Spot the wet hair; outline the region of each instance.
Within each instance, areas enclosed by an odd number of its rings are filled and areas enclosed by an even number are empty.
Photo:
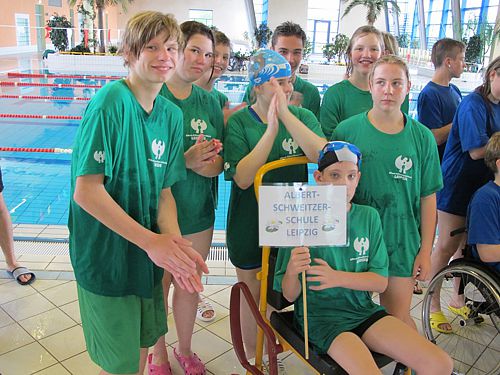
[[[306,34],[300,25],[290,21],[286,21],[277,26],[272,35],[271,45],[272,45],[273,49],[277,43],[279,37],[296,36],[302,40],[303,47],[305,47],[307,38]]]
[[[385,47],[385,51],[388,51],[388,54],[390,54],[398,56],[399,54],[399,45],[397,39],[391,34],[387,32],[382,32]]]
[[[353,71],[352,57],[352,49],[357,39],[368,34],[373,34],[378,38],[380,49],[382,54],[385,50],[385,46],[383,36],[381,32],[376,28],[370,25],[366,25],[360,27],[356,29],[351,38],[347,49],[346,54],[348,58],[346,70],[346,76],[347,78],[351,76]]]
[[[215,39],[215,43],[216,45],[221,44],[227,46],[231,48],[231,44],[230,40],[223,32],[216,30],[214,31],[213,31]]]
[[[435,42],[432,48],[431,56],[431,60],[435,68],[438,68],[442,66],[446,58],[450,58],[455,59],[457,55],[465,50],[465,45],[463,42],[459,41],[449,38],[444,38]]]
[[[496,161],[500,158],[500,131],[493,134],[489,140],[486,146],[485,154],[484,159],[485,164],[495,173],[500,173],[496,165]]]
[[[133,57],[137,59],[147,44],[161,33],[166,32],[167,36],[167,40],[174,39],[180,44],[181,40],[181,32],[178,24],[175,18],[172,14],[166,14],[154,11],[145,11],[136,14],[130,18],[127,24],[120,44],[119,53],[123,56],[125,66],[129,66],[129,57]]]
[[[392,64],[400,66],[402,70],[403,70],[408,81],[409,83],[410,79],[409,70],[407,65],[406,63],[401,57],[393,55],[385,55],[380,58],[373,64],[369,74],[369,81],[371,82],[373,78],[374,74],[375,71],[378,66],[386,64]]]
[[[195,21],[184,21],[180,26],[183,38],[183,45],[182,50],[185,49],[190,39],[196,34],[200,34],[206,37],[211,40],[212,44],[212,53],[215,45],[215,40],[213,31],[209,27],[202,23]]]
[[[215,50],[215,39],[213,30],[204,24],[196,21],[184,21],[180,26],[183,38],[183,42],[182,51],[184,51],[190,39],[195,35],[199,34],[204,36],[211,40],[212,44],[212,54]],[[213,75],[214,63],[212,59],[211,73],[209,79],[210,80]]]

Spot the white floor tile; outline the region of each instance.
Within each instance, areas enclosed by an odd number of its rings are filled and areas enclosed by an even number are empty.
[[[0,328],[1,328],[10,324],[14,323],[14,321],[1,307],[0,310]]]
[[[41,292],[45,297],[58,306],[60,306],[77,300],[77,291],[76,282],[69,282],[64,284],[45,290]]]
[[[57,363],[57,360],[44,348],[40,344],[35,342],[0,356],[0,368],[2,372],[2,375],[18,375],[31,374],[33,373],[49,367]]]
[[[23,329],[16,323],[14,323],[1,328],[0,329],[0,354],[3,354],[24,346],[34,341],[34,339]],[[1,365],[0,369],[2,369]]]
[[[85,352],[80,354],[66,360],[61,363],[70,371],[72,375],[89,375],[98,374],[100,369],[96,364],[92,362],[87,352]]]
[[[0,305],[26,296],[31,295],[36,293],[35,289],[28,285],[20,285],[12,279],[10,282],[4,283],[0,285]]]
[[[57,365],[52,366],[45,369],[41,371],[35,373],[34,375],[71,375],[61,364],[57,364]]]
[[[78,325],[71,328],[48,337],[40,340],[40,342],[57,360],[62,361],[85,351],[86,347],[82,328]]]
[[[37,293],[3,304],[2,307],[8,314],[16,320],[19,321],[39,314],[52,309],[56,307],[53,304],[41,295]]]
[[[76,325],[77,323],[60,310],[56,308],[54,309],[18,322],[31,336],[38,340],[49,336],[67,329]]]
[[[79,303],[78,301],[74,301],[65,305],[60,306],[60,309],[70,316],[71,319],[80,324],[81,324],[81,318],[80,314]]]

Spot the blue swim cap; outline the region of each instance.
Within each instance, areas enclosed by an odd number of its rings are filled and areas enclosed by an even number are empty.
[[[250,83],[254,86],[259,86],[269,81],[272,77],[279,78],[287,77],[291,76],[291,69],[290,65],[285,58],[273,50],[265,49],[260,49],[254,53],[250,59],[248,70]]]

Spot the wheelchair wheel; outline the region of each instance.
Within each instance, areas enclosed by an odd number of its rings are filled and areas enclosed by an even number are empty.
[[[443,269],[433,278],[423,299],[422,316],[422,322],[423,330],[427,338],[447,352],[452,358],[454,362],[454,373],[461,374],[473,373],[472,368],[478,369],[487,374],[496,375],[500,374],[500,300],[498,278],[493,272],[482,265],[475,264],[459,259]],[[437,292],[440,296],[441,309],[453,329],[453,333],[440,333],[431,327],[430,316],[431,298]],[[467,319],[453,313],[448,306],[455,292],[454,285],[459,285],[459,293],[464,295],[465,300],[470,312]]]

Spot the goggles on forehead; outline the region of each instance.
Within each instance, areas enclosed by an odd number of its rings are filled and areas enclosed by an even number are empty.
[[[321,171],[330,165],[337,162],[345,161],[349,161],[355,163],[360,169],[362,154],[358,147],[354,145],[347,142],[339,141],[333,141],[327,143],[319,153],[318,164],[318,170]]]

